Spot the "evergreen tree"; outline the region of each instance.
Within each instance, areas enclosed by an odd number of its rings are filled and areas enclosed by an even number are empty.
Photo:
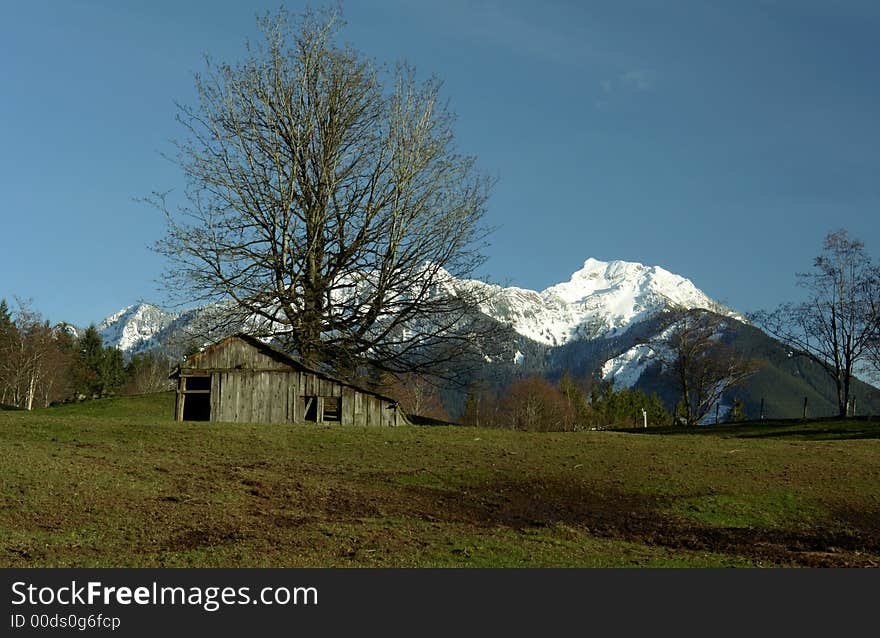
[[[125,367],[122,352],[116,348],[108,347],[104,347],[101,360],[101,371],[100,378],[101,382],[100,395],[103,396],[114,393],[119,390],[125,381]]]
[[[12,397],[15,392],[14,386],[17,382],[16,374],[15,351],[15,344],[19,342],[18,332],[7,303],[5,299],[0,299],[0,404],[13,402]]]
[[[611,383],[603,382],[591,392],[590,406],[599,426],[635,427],[642,426],[646,417],[650,425],[664,425],[670,422],[671,416],[662,401],[656,394],[648,395],[643,390],[624,388],[616,392]]]
[[[74,377],[74,387],[77,394],[89,397],[102,397],[111,394],[120,388],[125,379],[125,369],[122,354],[119,350],[111,347],[104,347],[102,338],[95,325],[90,325],[78,340]]]

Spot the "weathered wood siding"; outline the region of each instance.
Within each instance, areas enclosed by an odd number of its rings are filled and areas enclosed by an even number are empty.
[[[180,370],[175,417],[182,421],[184,403],[187,399],[186,379],[195,376],[205,377],[210,374],[210,420],[217,422],[301,423],[306,421],[305,406],[311,396],[316,406],[316,422],[325,423],[325,399],[334,398],[338,405],[339,420],[329,424],[365,426],[395,426],[404,422],[394,402],[313,372],[301,369],[278,360],[239,338],[230,338],[187,358]]]
[[[255,422],[276,423],[295,422],[294,410],[296,402],[292,398],[296,382],[297,372],[233,370],[213,373],[211,421],[224,422]]]
[[[268,369],[281,370],[290,369],[286,365],[261,352],[246,342],[236,339],[229,339],[209,347],[201,352],[192,355],[187,358],[185,367],[207,370],[216,369],[234,369],[239,367],[247,369],[264,370]]]

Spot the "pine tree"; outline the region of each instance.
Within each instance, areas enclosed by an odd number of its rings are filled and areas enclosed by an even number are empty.
[[[104,346],[102,337],[94,325],[90,325],[79,339],[77,343],[77,348],[74,379],[74,385],[76,393],[88,397],[102,397],[113,393],[121,387],[125,379],[125,368],[121,351],[114,348]]]
[[[0,299],[0,405],[10,402],[15,389],[11,387],[14,381],[15,363],[13,359],[14,345],[18,340],[18,332],[7,303],[5,299]]]

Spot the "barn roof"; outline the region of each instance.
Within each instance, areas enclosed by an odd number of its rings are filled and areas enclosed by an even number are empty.
[[[238,333],[226,337],[200,351],[200,353],[221,348],[232,339],[237,339],[243,341],[265,355],[283,365],[302,372],[307,372],[325,379],[356,390],[373,395],[381,399],[397,403],[396,399],[389,397],[369,388],[351,383],[335,377],[323,371],[312,368],[304,364],[290,355],[274,347],[251,335],[243,333]],[[185,364],[176,366],[169,378],[175,379],[179,377],[182,369],[186,368]]]

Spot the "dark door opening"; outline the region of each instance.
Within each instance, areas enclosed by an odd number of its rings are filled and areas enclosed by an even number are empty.
[[[210,393],[184,394],[183,421],[210,421]]]
[[[317,396],[303,396],[304,406],[304,410],[303,412],[305,421],[317,422]]]
[[[183,379],[184,384],[183,391],[183,413],[182,417],[184,421],[210,421],[211,413],[211,376],[188,376]]]

